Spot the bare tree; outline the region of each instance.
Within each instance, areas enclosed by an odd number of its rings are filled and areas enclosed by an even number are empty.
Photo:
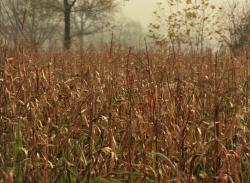
[[[225,12],[223,13],[227,16],[225,16],[225,27],[223,32],[217,32],[221,39],[221,42],[225,43],[229,48],[232,52],[236,54],[237,50],[242,47],[248,44],[249,46],[250,42],[250,1],[246,0],[242,3],[240,3],[236,0],[232,1],[227,0],[227,8],[225,8]]]
[[[103,24],[104,17],[108,17],[112,11],[116,8],[118,4],[118,0],[50,0],[50,3],[44,5],[54,10],[55,11],[63,13],[64,17],[64,48],[68,50],[71,46],[72,38],[92,34],[97,32],[102,31],[109,25],[104,23]],[[74,19],[74,24],[71,23]],[[74,33],[72,31],[74,27]]]
[[[64,47],[65,49],[69,49],[70,48],[71,40],[71,15],[72,9],[74,6],[76,2],[76,0],[73,0],[71,3],[70,0],[63,0],[64,10],[63,8],[64,18]]]
[[[83,37],[87,35],[91,35],[91,34],[103,32],[110,28],[111,26],[111,21],[113,20],[113,16],[112,16],[116,9],[118,5],[117,1],[115,0],[104,0],[106,1],[100,0],[78,0],[77,2],[77,6],[74,11],[75,12],[74,17],[74,24],[72,27],[74,28],[74,32],[72,34],[72,38],[77,37],[80,39],[80,45],[82,48],[83,44]]]
[[[53,34],[58,26],[59,20],[55,13],[51,10],[42,8],[40,5],[41,2],[45,3],[48,0],[39,1],[41,0],[4,0],[0,2],[0,33],[3,38],[7,41],[12,42],[16,42],[20,36],[25,36],[30,41],[34,44],[42,44],[48,39],[53,36]]]

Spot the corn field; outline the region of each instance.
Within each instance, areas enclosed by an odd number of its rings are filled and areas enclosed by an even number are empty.
[[[250,183],[250,95],[250,56],[247,50],[242,50],[238,56],[234,56],[230,52],[223,50],[213,53],[209,50],[201,54],[191,52],[186,54],[173,54],[169,51],[149,48],[138,50],[126,47],[104,45],[100,48],[90,47],[80,51],[41,50],[19,45],[14,48],[0,47],[0,178],[0,182],[15,183],[69,183],[81,182],[86,183],[100,182],[105,183],[168,183]]]

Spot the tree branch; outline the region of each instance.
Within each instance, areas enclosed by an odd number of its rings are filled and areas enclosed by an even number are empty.
[[[75,5],[76,1],[77,0],[75,0],[71,3],[70,8],[70,9]]]

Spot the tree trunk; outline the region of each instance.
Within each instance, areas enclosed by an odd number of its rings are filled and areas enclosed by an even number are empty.
[[[69,0],[64,0],[64,49],[70,49],[71,44],[70,25],[71,27],[70,22],[71,24],[70,20],[71,10],[71,6],[68,1]]]
[[[82,34],[84,32],[84,16],[83,18],[84,14],[82,10],[81,14],[80,26],[80,30]],[[84,36],[82,35],[80,37],[80,48],[83,49],[84,41]]]

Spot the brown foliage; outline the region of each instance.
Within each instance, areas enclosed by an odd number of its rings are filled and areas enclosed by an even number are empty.
[[[26,182],[202,182],[249,182],[249,103],[249,58],[243,51],[240,57],[234,58],[222,51],[215,54],[208,52],[203,55],[198,55],[194,53],[183,56],[174,56],[163,51],[146,49],[147,51],[113,47],[111,54],[107,45],[98,50],[94,48],[78,51],[69,51],[65,52],[36,50],[19,46],[13,49],[1,47],[0,57],[4,72],[0,75],[0,181],[11,182],[19,180]]]

